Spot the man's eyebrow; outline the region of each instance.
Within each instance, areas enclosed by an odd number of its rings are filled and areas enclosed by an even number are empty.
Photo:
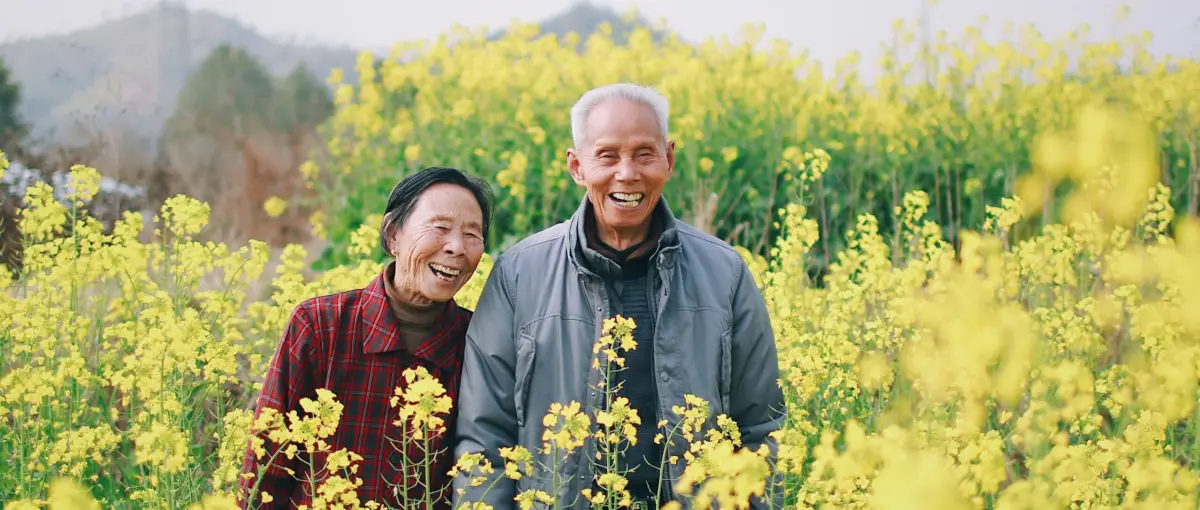
[[[654,138],[639,138],[632,141],[630,144],[633,149],[641,149],[650,148],[656,150],[660,147],[660,142]],[[618,140],[612,140],[600,139],[595,142],[593,146],[593,151],[618,149],[622,142]]]

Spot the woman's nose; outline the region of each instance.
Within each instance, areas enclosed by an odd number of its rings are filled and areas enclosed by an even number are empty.
[[[456,232],[451,232],[446,236],[443,248],[447,253],[456,254],[462,253],[464,249],[463,234]]]

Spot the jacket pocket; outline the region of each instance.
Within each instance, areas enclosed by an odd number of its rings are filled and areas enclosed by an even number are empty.
[[[514,401],[516,417],[519,427],[524,427],[526,421],[527,403],[535,359],[536,343],[533,337],[528,332],[522,332],[519,337],[515,367],[515,378]]]
[[[732,359],[732,335],[731,331],[727,329],[721,334],[720,341],[720,348],[721,352],[719,382],[720,410],[720,414],[728,414],[730,407],[731,379],[732,377],[731,369]]]

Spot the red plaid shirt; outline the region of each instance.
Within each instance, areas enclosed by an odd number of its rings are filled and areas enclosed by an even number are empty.
[[[306,416],[299,403],[302,398],[316,399],[316,388],[328,388],[345,407],[337,430],[328,441],[333,451],[344,447],[363,457],[357,475],[363,481],[357,492],[361,502],[374,501],[398,508],[404,501],[393,495],[393,485],[407,486],[410,502],[424,499],[423,478],[418,485],[414,471],[403,477],[397,441],[402,440],[404,430],[393,423],[399,419],[399,408],[389,406],[396,387],[404,385],[403,370],[422,365],[438,378],[457,407],[457,394],[466,330],[473,313],[451,302],[439,316],[430,335],[414,353],[405,348],[386,296],[386,269],[365,288],[309,299],[295,308],[270,364],[256,410],[256,417],[265,406]],[[281,453],[263,474],[260,485],[252,495],[255,479],[241,480],[242,494],[259,506],[261,491],[273,496],[273,502],[258,508],[292,508],[299,505],[311,505],[312,493],[306,480],[309,474],[300,454],[291,461]],[[450,492],[447,472],[453,464],[452,438],[455,412],[446,418],[446,430],[429,449],[441,453],[434,458],[431,485],[434,489],[435,508],[449,508]],[[260,463],[248,449],[242,471],[256,473]],[[409,449],[410,464],[421,459],[420,448]],[[313,458],[312,464],[323,477],[323,458]],[[266,444],[268,456],[277,448],[268,440]],[[292,468],[296,473],[295,478],[282,468]]]

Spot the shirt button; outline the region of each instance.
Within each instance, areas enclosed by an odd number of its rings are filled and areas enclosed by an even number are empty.
[[[665,382],[668,380],[668,375],[667,371],[664,370],[660,372],[660,379]]]

